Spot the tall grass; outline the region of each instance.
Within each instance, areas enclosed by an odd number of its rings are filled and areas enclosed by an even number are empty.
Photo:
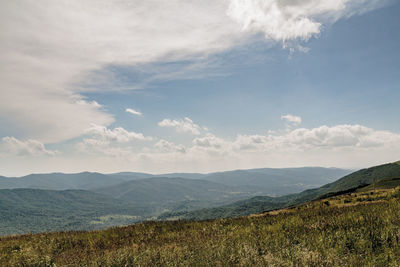
[[[385,195],[362,193],[312,203],[287,212],[279,212],[274,215],[268,215],[207,221],[148,222],[130,226],[90,232],[64,232],[6,237],[0,238],[0,266],[178,266],[400,266],[400,212],[399,191],[394,191]],[[366,202],[367,196],[372,199]]]

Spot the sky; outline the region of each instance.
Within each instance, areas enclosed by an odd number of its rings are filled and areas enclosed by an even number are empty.
[[[276,168],[310,166],[361,168],[400,160],[400,52],[400,1],[390,0],[206,0],[201,1],[161,0],[138,1],[134,0],[42,1],[17,0],[0,2],[0,175],[19,176],[31,173],[95,171],[104,173],[135,171],[155,173],[178,172],[206,172],[267,167]]]

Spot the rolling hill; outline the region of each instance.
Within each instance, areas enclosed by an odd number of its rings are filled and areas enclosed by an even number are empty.
[[[266,196],[260,196],[245,200],[238,201],[227,205],[213,208],[207,208],[199,210],[187,212],[165,213],[158,218],[162,219],[174,218],[197,220],[221,218],[225,218],[235,216],[246,216],[255,213],[259,213],[270,210],[299,205],[313,200],[343,193],[352,192],[358,189],[375,183],[379,184],[379,181],[400,177],[400,166],[399,162],[395,162],[360,170],[347,175],[336,181],[325,185],[318,188],[306,190],[300,193],[282,196],[273,198]]]

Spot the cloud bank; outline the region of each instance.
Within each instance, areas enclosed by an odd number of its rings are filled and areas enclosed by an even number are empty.
[[[18,139],[14,137],[4,137],[0,143],[0,155],[3,154],[3,156],[43,156],[41,155],[49,156],[53,156],[57,154],[57,151],[48,150],[43,143],[36,140],[31,140],[31,139],[24,141]]]
[[[192,137],[191,142],[182,144],[160,138],[151,137],[119,127],[112,129],[103,126],[93,125],[85,131],[84,138],[71,144],[72,151],[57,152],[46,148],[43,143],[35,140],[22,141],[13,137],[4,137],[0,143],[0,168],[10,171],[12,175],[26,174],[34,171],[38,172],[63,171],[75,172],[88,170],[106,172],[114,172],[124,170],[160,173],[171,172],[207,172],[242,168],[275,167],[288,167],[288,163],[292,166],[317,166],[354,168],[359,167],[365,167],[400,159],[400,133],[373,129],[362,125],[352,124],[330,126],[324,125],[313,128],[290,128],[280,131],[248,135],[244,134],[239,134],[233,138],[218,136],[208,131]]]

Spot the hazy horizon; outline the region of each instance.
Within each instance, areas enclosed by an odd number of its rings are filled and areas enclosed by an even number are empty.
[[[296,167],[289,167],[277,168],[263,167],[259,168],[241,169],[229,169],[210,172],[171,172],[163,173],[165,172],[158,173],[146,172],[124,171],[112,172],[106,173],[108,172],[88,171],[87,170],[76,172],[61,172],[57,171],[51,172],[42,172],[28,173],[20,175],[4,175],[0,173],[0,176],[14,178],[18,178],[30,175],[52,174],[56,173],[65,174],[78,174],[87,172],[90,173],[97,173],[107,175],[111,175],[123,173],[140,173],[158,176],[161,175],[168,175],[177,173],[186,174],[198,174],[205,175],[210,174],[227,172],[242,171],[247,171],[261,169],[291,169],[314,168],[338,169],[350,171],[356,171],[363,168],[367,168],[372,166],[368,166],[359,168],[343,168],[331,167],[311,166],[300,166]]]

